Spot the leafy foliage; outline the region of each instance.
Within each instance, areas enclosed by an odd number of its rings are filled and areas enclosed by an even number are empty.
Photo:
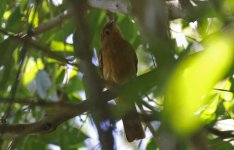
[[[122,126],[117,126],[113,133],[117,140],[117,148],[135,148],[151,150],[160,149],[161,145],[172,145],[176,143],[182,149],[196,148],[197,141],[206,143],[206,147],[216,150],[233,150],[233,128],[230,129],[224,125],[220,125],[220,121],[226,121],[233,126],[234,109],[234,46],[233,42],[234,32],[233,22],[234,8],[232,0],[225,0],[220,3],[219,8],[215,7],[211,10],[201,11],[199,17],[192,21],[190,17],[174,19],[168,22],[169,44],[173,49],[169,50],[175,58],[174,62],[169,70],[161,69],[158,63],[159,58],[153,53],[159,50],[151,45],[158,43],[165,46],[165,42],[158,41],[154,43],[147,39],[147,34],[143,33],[144,29],[134,16],[117,13],[118,23],[124,38],[132,44],[136,51],[138,58],[138,73],[140,77],[123,87],[125,96],[138,99],[140,114],[148,115],[153,119],[144,123],[146,127],[146,139],[128,145],[123,135],[117,131],[122,131]],[[74,18],[70,17],[65,18],[51,29],[33,36],[33,32],[66,10],[70,9],[70,4],[67,0],[57,4],[55,1],[1,0],[0,5],[0,102],[0,117],[4,119],[0,125],[0,145],[4,150],[14,138],[1,137],[1,126],[6,120],[8,124],[19,124],[36,122],[48,116],[52,116],[63,111],[61,107],[48,107],[42,104],[62,104],[67,103],[75,105],[85,100],[85,88],[83,82],[84,74],[76,64],[80,63],[73,46],[73,37],[76,30],[76,22]],[[43,149],[47,150],[52,149],[51,144],[56,145],[65,150],[70,150],[82,148],[97,148],[100,143],[92,131],[96,128],[92,121],[86,121],[90,116],[88,111],[80,116],[67,121],[58,126],[56,130],[48,134],[28,135],[21,135],[15,147],[20,150]],[[106,20],[106,10],[90,7],[85,14],[89,25],[89,30],[91,37],[90,46],[94,54],[92,61],[98,67],[98,60],[97,55],[100,48],[100,31]],[[52,57],[40,49],[37,45],[47,48],[54,55],[67,59],[70,63],[66,63]],[[166,65],[169,61],[166,56],[159,55]],[[218,134],[228,128],[231,133]],[[220,132],[212,132],[206,128],[220,130]],[[36,47],[29,43],[28,39],[36,43]],[[194,138],[195,136],[202,134],[204,138]],[[152,121],[158,121],[161,125],[155,125]],[[160,141],[161,137],[169,140]],[[37,101],[38,106],[32,104]],[[160,137],[155,137],[154,132]],[[87,140],[93,141],[87,144]],[[9,110],[9,115],[5,116]],[[160,117],[155,115],[159,113]],[[188,14],[192,14],[192,10]]]

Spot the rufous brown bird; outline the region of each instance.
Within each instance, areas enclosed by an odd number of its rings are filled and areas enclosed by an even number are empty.
[[[112,20],[105,24],[101,32],[101,47],[99,55],[99,59],[102,76],[104,80],[107,84],[107,87],[111,88],[122,84],[136,76],[137,70],[137,64],[138,62],[136,54],[133,48],[130,43],[123,38],[115,20]],[[122,114],[124,114],[122,119],[125,132],[127,140],[130,142],[136,140],[145,138],[145,134],[138,115],[137,116],[137,112],[133,99],[128,101],[123,104],[127,106],[128,110]],[[116,99],[117,103],[122,103],[123,98]]]

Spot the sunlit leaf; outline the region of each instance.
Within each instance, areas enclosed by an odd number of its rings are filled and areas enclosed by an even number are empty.
[[[26,67],[23,78],[23,84],[26,85],[35,78],[36,75],[38,71],[44,68],[44,66],[42,62],[40,61],[42,60],[38,60],[36,63],[33,58],[29,58],[27,62]]]
[[[27,0],[20,0],[20,8],[23,12],[23,10],[27,9],[27,5],[29,1]]]
[[[65,42],[59,41],[55,41],[53,40],[50,45],[50,48],[55,51],[69,52],[73,52],[73,46],[63,43]]]
[[[230,116],[230,117],[234,119],[234,102],[232,99],[231,101],[227,101],[223,102],[223,107],[224,105],[225,110]]]
[[[223,4],[223,10],[225,10],[224,13],[228,15],[233,15],[234,13],[234,5],[233,0],[224,0],[222,4]]]
[[[228,101],[232,100],[233,96],[233,93],[231,92],[227,92],[232,89],[231,88],[232,85],[230,80],[225,80],[218,85],[220,86],[216,86],[217,88],[217,92],[219,92],[220,97],[226,101]],[[227,91],[221,91],[218,89],[225,90]]]
[[[32,26],[37,27],[39,22],[38,13],[35,9],[34,7],[30,13],[28,23],[34,25]]]
[[[158,147],[158,146],[155,141],[154,139],[151,139],[147,144],[146,150],[159,150]]]
[[[202,109],[201,116],[202,121],[206,122],[204,123],[209,123],[214,120],[216,119],[216,113],[215,113],[220,102],[220,99],[218,94],[211,94],[213,95],[209,96],[206,98],[204,98],[209,100],[206,100],[210,102],[206,103],[208,104],[203,107],[205,107],[203,111]]]
[[[180,63],[169,81],[165,91],[166,92],[165,109],[165,116],[171,127],[177,134],[182,135],[188,135],[198,129],[201,124],[201,120],[199,116],[199,110],[203,104],[207,104],[204,98],[217,82],[224,77],[231,67],[233,63],[234,55],[232,41],[225,37],[220,35],[212,38],[208,40],[205,44],[205,48],[206,50],[190,56],[185,59]]]

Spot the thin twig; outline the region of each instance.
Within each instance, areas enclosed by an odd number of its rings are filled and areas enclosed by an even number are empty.
[[[42,46],[34,40],[28,39],[27,36],[23,35],[24,36],[17,34],[16,34],[9,32],[6,30],[2,28],[0,28],[0,32],[4,34],[9,36],[10,39],[18,41],[22,43],[27,43],[28,46],[33,47],[42,52],[49,57],[54,59],[58,61],[63,63],[64,65],[67,64],[75,66],[79,66],[79,64],[76,64],[72,63],[68,60],[49,49],[45,47]]]
[[[26,45],[24,44],[21,51],[22,57],[21,55],[20,60],[21,58],[18,70],[16,76],[14,84],[11,90],[11,100],[10,98],[9,103],[4,115],[2,118],[3,121],[6,122],[6,120],[9,116],[11,112],[12,106],[13,103],[11,102],[14,102],[18,87],[19,83],[19,80],[20,74],[22,70],[26,55]]]
[[[65,10],[65,11],[58,15],[48,22],[41,24],[37,27],[33,29],[32,28],[31,34],[34,36],[36,36],[40,34],[48,31],[55,27],[56,27],[62,24],[65,20],[70,18],[72,15],[72,11],[70,10]]]
[[[156,144],[157,143],[158,143],[159,138],[156,132],[150,122],[145,122],[145,124],[149,129],[151,133],[152,134]],[[146,114],[146,113],[142,106],[140,105],[139,107],[141,111],[145,116]]]
[[[18,142],[19,138],[13,138],[9,143],[7,149],[8,150],[14,150],[16,145]]]
[[[234,91],[232,90],[219,89],[213,89],[213,90],[226,92],[234,93]]]
[[[104,0],[88,0],[88,3],[91,7],[98,8],[110,11],[110,12],[119,13],[129,14],[129,7],[130,9],[129,3],[119,1],[115,0],[108,1]],[[33,29],[32,29],[31,33],[33,36],[37,36],[42,33],[46,32],[62,24],[66,20],[72,17],[73,13],[72,14],[72,10],[66,10],[60,14],[49,21],[41,24],[37,27]],[[180,6],[179,2],[174,0],[175,1],[172,1],[166,2],[166,4],[170,19],[182,18],[186,19],[188,15],[185,13],[184,9]],[[200,4],[204,7],[206,7],[202,5],[206,5],[206,2],[200,2]],[[197,6],[198,8],[200,7],[198,6]]]
[[[221,131],[217,129],[210,127],[205,127],[207,130],[208,131],[213,134],[218,136],[224,139],[229,138],[234,138],[234,131],[233,130],[225,131]]]
[[[38,134],[49,133],[55,130],[57,126],[71,118],[72,118],[85,112],[89,111],[88,99],[78,104],[66,104],[62,103],[59,105],[60,104],[55,104],[55,109],[56,114],[54,114],[34,123],[24,124],[8,125],[10,124],[0,124],[0,139],[1,137],[5,138],[8,137],[12,138],[21,135]],[[161,79],[157,77],[159,76],[159,75],[155,69],[151,71],[140,76],[139,76],[130,82],[127,83],[119,87],[118,87],[111,92],[112,91],[106,91],[101,93],[103,101],[107,102],[108,101],[116,97],[118,95],[115,93],[121,93],[125,88],[129,89],[129,86],[140,87],[130,92],[128,92],[128,94],[132,94],[146,91],[145,87],[149,90],[152,86],[156,86],[157,85],[157,81],[161,81]],[[137,86],[139,83],[139,85],[146,82],[151,83],[153,83],[146,87],[142,86]],[[50,104],[52,108],[54,104],[50,103],[46,103],[45,106]],[[38,103],[37,102],[38,106],[43,105]],[[29,102],[28,101],[27,104],[25,102],[26,106]]]
[[[14,84],[12,89],[11,90],[11,97],[10,102],[5,112],[3,117],[2,118],[3,121],[6,122],[6,120],[9,116],[11,112],[12,106],[12,101],[14,101],[17,91],[20,80],[19,78],[24,64],[27,52],[27,43],[24,42],[22,48],[21,47],[21,52],[19,53],[20,57],[19,55],[20,62],[19,60],[19,66],[16,76]],[[31,30],[33,21],[34,21],[37,9],[38,9],[38,0],[35,3],[35,11],[33,12],[33,16],[31,21],[28,25],[28,27],[27,32]],[[26,36],[25,38],[30,38],[30,36]],[[15,140],[14,141],[15,143]]]

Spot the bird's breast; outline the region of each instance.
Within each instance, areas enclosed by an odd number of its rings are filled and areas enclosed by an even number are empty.
[[[136,75],[135,61],[134,61],[131,50],[130,50],[126,48],[123,48],[124,46],[117,45],[119,46],[113,45],[112,46],[104,47],[102,49],[102,58],[103,76],[106,81],[113,84],[120,84],[128,80]]]

